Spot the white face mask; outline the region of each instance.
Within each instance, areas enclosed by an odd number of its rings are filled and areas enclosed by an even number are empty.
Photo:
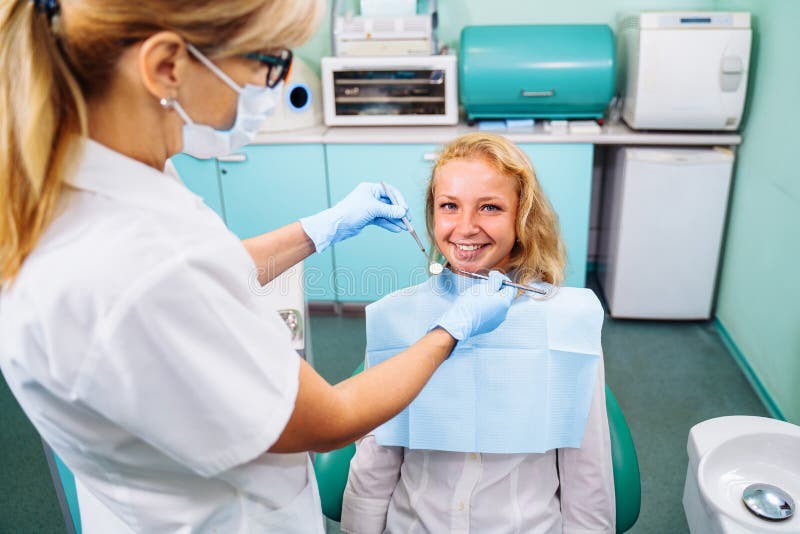
[[[276,104],[276,92],[280,90],[281,83],[274,88],[249,84],[241,87],[192,45],[187,43],[187,48],[191,53],[229,86],[238,93],[237,110],[235,121],[231,129],[224,131],[206,125],[194,123],[179,103],[175,100],[162,100],[162,105],[174,108],[184,122],[182,133],[183,147],[182,152],[203,159],[228,155],[238,150],[253,140],[267,116],[273,112]]]

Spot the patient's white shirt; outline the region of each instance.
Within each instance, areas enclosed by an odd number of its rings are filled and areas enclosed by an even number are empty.
[[[350,534],[405,533],[518,533],[613,534],[615,530],[615,500],[609,432],[605,401],[605,387],[603,367],[601,362],[581,448],[552,450],[542,454],[488,454],[422,450],[379,446],[370,434],[357,443],[357,452],[351,463],[342,511],[341,529]]]

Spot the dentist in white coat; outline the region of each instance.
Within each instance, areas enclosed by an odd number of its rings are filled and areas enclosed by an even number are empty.
[[[261,284],[310,255],[374,223],[398,231],[407,207],[389,205],[378,185],[362,184],[333,208],[242,243],[178,180],[162,172],[169,157],[182,151],[201,157],[224,156],[249,141],[274,105],[273,88],[286,78],[292,60],[288,48],[309,37],[324,7],[314,0],[33,0],[3,0],[0,9],[0,178],[0,365],[5,379],[33,424],[88,491],[119,524],[134,532],[324,532],[309,450],[327,450],[348,443],[404,409],[460,339],[492,329],[502,321],[513,297],[498,273],[442,316],[419,342],[396,357],[336,386],[329,385],[291,349],[289,334],[276,312],[248,288],[248,276],[261,271]],[[98,527],[94,517],[84,517],[86,532]],[[264,198],[264,207],[295,199]]]

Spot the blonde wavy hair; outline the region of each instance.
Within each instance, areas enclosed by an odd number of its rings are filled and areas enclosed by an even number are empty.
[[[558,286],[563,282],[566,259],[565,247],[560,236],[558,218],[541,188],[530,160],[516,145],[499,135],[480,132],[460,136],[446,146],[433,168],[426,194],[426,225],[430,241],[434,244],[434,203],[437,174],[444,165],[455,159],[481,159],[502,175],[514,180],[519,200],[515,229],[517,239],[511,251],[508,270],[516,270],[520,282],[544,281]],[[432,254],[442,257],[442,253],[437,248]]]
[[[296,46],[310,37],[323,15],[324,2],[320,0],[87,0],[60,0],[60,11],[52,20],[29,0],[3,0],[0,4],[0,69],[4,74],[0,80],[0,284],[12,281],[54,216],[65,178],[73,167],[83,139],[87,136],[87,99],[106,91],[118,60],[125,48],[160,31],[173,31],[212,57],[226,57],[254,51]]]

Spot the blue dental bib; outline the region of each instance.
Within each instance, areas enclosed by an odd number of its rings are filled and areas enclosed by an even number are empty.
[[[460,341],[448,360],[443,363],[417,398],[401,413],[375,430],[375,438],[379,445],[449,451],[493,453],[541,453],[554,448],[580,447],[601,355],[601,330],[604,312],[596,296],[589,289],[562,287],[548,300],[537,300],[525,294],[516,299],[503,323],[494,331]],[[462,292],[469,291],[475,281],[447,271],[420,284],[391,294],[366,307],[367,365],[373,366],[397,354],[419,340]]]

